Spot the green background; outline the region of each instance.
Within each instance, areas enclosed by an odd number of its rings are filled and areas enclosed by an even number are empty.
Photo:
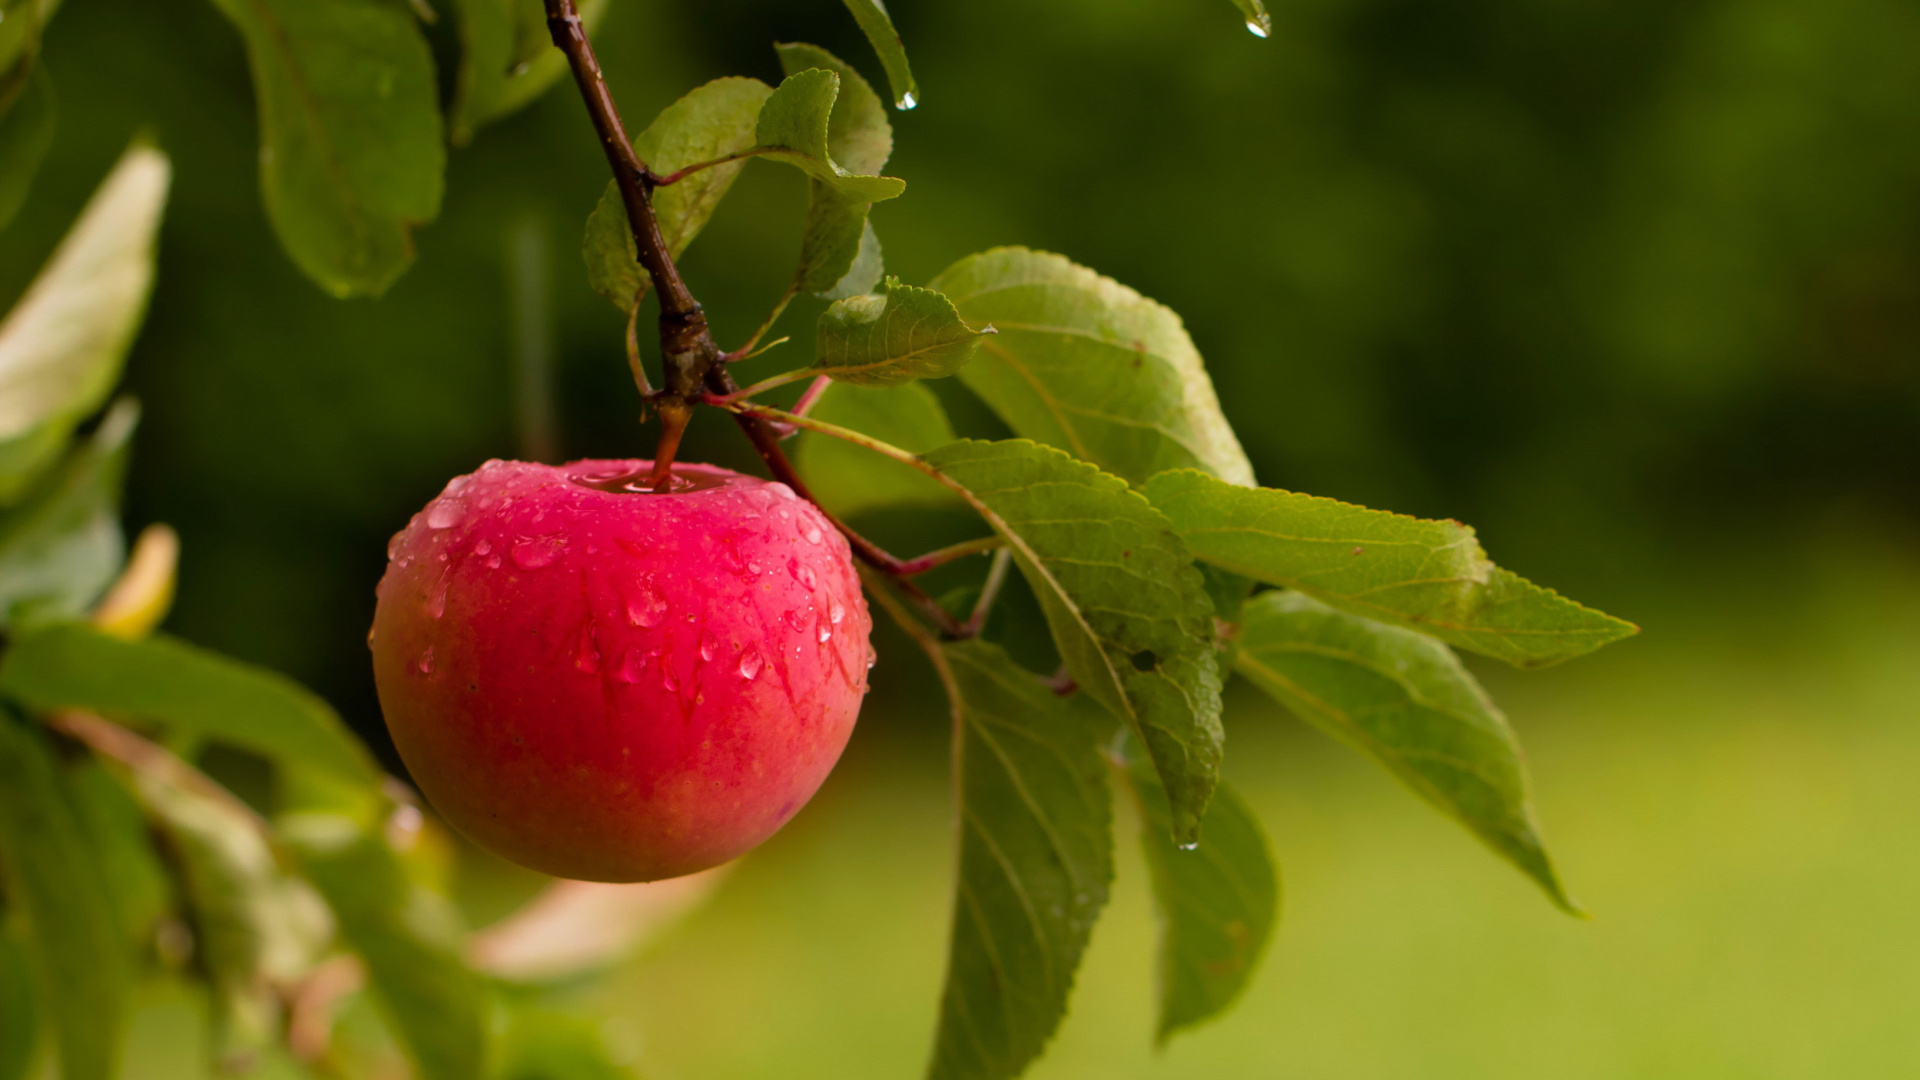
[[[960,255],[1007,242],[1059,251],[1165,301],[1187,319],[1263,483],[1474,524],[1500,564],[1644,625],[1644,635],[1563,669],[1521,675],[1477,665],[1530,746],[1548,835],[1593,923],[1558,917],[1524,882],[1366,765],[1242,690],[1229,695],[1229,771],[1266,817],[1287,876],[1287,909],[1266,967],[1237,1011],[1158,1056],[1149,1048],[1148,913],[1132,847],[1068,1025],[1036,1076],[1785,1077],[1896,1075],[1920,1067],[1920,938],[1909,917],[1920,897],[1920,544],[1920,11],[1894,0],[1306,0],[1276,8],[1272,40],[1255,40],[1225,0],[898,0],[893,12],[914,59],[924,104],[894,118],[904,197],[874,212],[892,272],[920,284]],[[515,455],[513,236],[537,236],[549,270],[561,445],[567,456],[647,454],[619,347],[620,317],[587,289],[576,246],[605,170],[577,99],[558,91],[453,154],[443,218],[419,233],[420,263],[381,301],[333,302],[300,277],[273,241],[258,201],[252,95],[239,39],[210,5],[72,0],[50,28],[45,57],[60,94],[60,133],[26,211],[0,235],[0,298],[20,289],[131,135],[152,132],[177,168],[153,308],[128,378],[148,409],[132,476],[129,522],[171,521],[186,542],[175,633],[303,679],[381,739],[363,640],[387,537],[453,474]],[[942,761],[945,721],[920,659],[889,635],[856,745],[813,809],[741,868],[713,904],[600,990],[651,1077],[906,1076],[925,1060],[940,974],[951,858]],[[778,79],[772,40],[811,39],[880,74],[851,20],[834,0],[617,0],[599,40],[632,127],[696,83],[728,73]],[[685,263],[725,345],[745,335],[786,280],[805,188],[792,171],[754,162]],[[129,1076],[191,1057],[173,1015],[188,1006],[158,989]],[[691,454],[745,467],[751,456],[731,425],[710,414],[695,423]],[[798,305],[780,328],[802,339],[754,363],[750,378],[803,362],[815,306]],[[907,547],[952,523],[890,520],[874,529]]]

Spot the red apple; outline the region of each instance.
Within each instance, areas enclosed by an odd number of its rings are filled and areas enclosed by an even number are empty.
[[[370,640],[380,702],[396,745],[419,787],[446,820],[477,843],[514,862],[557,876],[598,881],[646,881],[688,874],[729,860],[764,841],[812,796],[836,762],[852,730],[867,685],[870,621],[847,544],[822,514],[783,485],[704,465],[675,465],[674,491],[655,495],[640,486],[651,462],[591,460],[560,466],[494,461],[454,481],[392,540]]]

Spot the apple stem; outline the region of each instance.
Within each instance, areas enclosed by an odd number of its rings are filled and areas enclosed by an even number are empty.
[[[691,416],[691,408],[677,399],[669,400],[663,398],[656,405],[662,424],[662,430],[656,451],[654,466],[649,482],[654,492],[665,493],[671,488],[671,470],[678,447]]]

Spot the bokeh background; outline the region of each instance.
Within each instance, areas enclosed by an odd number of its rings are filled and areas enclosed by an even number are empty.
[[[1643,636],[1562,668],[1523,674],[1475,663],[1528,744],[1548,835],[1592,922],[1559,917],[1522,881],[1384,776],[1239,686],[1229,693],[1229,772],[1263,813],[1288,877],[1284,919],[1260,976],[1234,1013],[1157,1053],[1150,1042],[1151,918],[1132,846],[1065,1028],[1035,1077],[1867,1077],[1920,1070],[1920,435],[1920,8],[1890,0],[1280,0],[1270,41],[1249,36],[1226,0],[895,0],[924,103],[897,118],[894,164],[909,193],[875,212],[891,272],[918,284],[961,255],[1008,242],[1060,251],[1182,312],[1264,483],[1473,524],[1501,564],[1643,625]],[[619,348],[620,316],[587,290],[576,242],[606,174],[578,101],[562,89],[453,154],[444,215],[419,234],[420,263],[382,300],[336,303],[301,278],[275,245],[258,202],[251,86],[238,39],[209,4],[72,0],[48,34],[62,128],[27,212],[0,236],[0,299],[16,294],[131,135],[156,135],[178,168],[156,296],[128,378],[148,409],[131,481],[129,522],[171,521],[186,541],[174,634],[292,674],[326,695],[388,758],[363,641],[387,537],[452,475],[538,445],[523,375],[549,366],[559,449],[568,457],[650,451]],[[711,904],[582,997],[616,1015],[610,1030],[651,1078],[912,1077],[924,1066],[941,974],[951,862],[943,713],[920,657],[883,636],[875,691],[845,765],[796,824],[738,868]],[[632,126],[700,81],[731,73],[778,79],[772,40],[813,40],[879,73],[835,0],[616,0],[599,40]],[[724,343],[745,336],[786,280],[805,197],[799,175],[754,162],[686,263]],[[196,1075],[190,1001],[156,990],[128,1075]],[[538,883],[473,857],[463,899],[482,922]],[[691,454],[746,468],[752,459],[730,423],[699,420]],[[905,545],[952,523],[894,519],[873,527]],[[799,343],[755,362],[767,374],[808,358]],[[780,328],[805,340],[816,307],[798,306]],[[983,422],[956,386],[941,388],[962,421]]]

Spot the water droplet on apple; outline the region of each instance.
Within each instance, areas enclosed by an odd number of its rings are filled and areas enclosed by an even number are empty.
[[[739,673],[745,679],[750,681],[756,678],[763,666],[764,660],[756,650],[749,649],[742,655],[739,666]]]
[[[796,559],[789,559],[788,568],[793,577],[810,591],[816,588],[817,582],[817,576],[811,567],[802,564]]]
[[[828,620],[822,618],[817,625],[816,639],[818,643],[824,644],[830,640],[832,636],[832,631],[831,626]]]
[[[766,484],[764,488],[780,499],[791,501],[798,501],[798,496],[790,487],[781,482],[776,481]]]
[[[391,561],[399,554],[405,535],[405,529],[392,535],[387,546],[387,556]]]
[[[836,626],[844,620],[845,614],[845,606],[835,597],[830,602],[829,615],[831,623]]]
[[[865,665],[866,669],[871,670],[877,662],[877,653],[873,648],[871,644],[867,644],[866,659]]]
[[[664,688],[669,691],[676,691],[679,687],[679,682],[667,662],[663,657],[662,662],[662,683]]]
[[[489,568],[496,569],[500,568],[502,564],[501,555],[495,554],[488,558],[487,565]]]
[[[809,522],[802,528],[802,537],[811,544],[818,544],[822,542],[823,536],[822,529],[815,523]]]
[[[804,621],[800,612],[796,609],[783,613],[782,619],[795,633],[804,630]]]
[[[435,661],[433,648],[429,646],[415,664],[416,670],[421,674],[430,674],[434,671]]]
[[[566,544],[565,537],[549,536],[532,539],[524,539],[516,543],[511,553],[514,562],[523,569],[538,569],[552,564]]]
[[[430,617],[436,620],[444,616],[450,583],[451,574],[450,570],[443,572],[430,593],[426,606],[426,610]]]
[[[439,530],[450,528],[458,524],[466,517],[468,507],[465,500],[457,497],[442,497],[433,504],[427,514],[427,524],[430,529]]]
[[[702,631],[699,643],[699,655],[702,661],[712,661],[716,653],[718,642],[710,631]]]
[[[650,629],[658,626],[664,621],[668,606],[664,599],[650,590],[646,590],[627,601],[627,615],[631,625]]]
[[[483,538],[478,541],[473,549],[476,555],[483,556],[489,555],[492,551],[492,546],[489,540]]]
[[[630,685],[638,682],[648,656],[639,647],[628,649],[622,662],[616,674],[620,681]]]

